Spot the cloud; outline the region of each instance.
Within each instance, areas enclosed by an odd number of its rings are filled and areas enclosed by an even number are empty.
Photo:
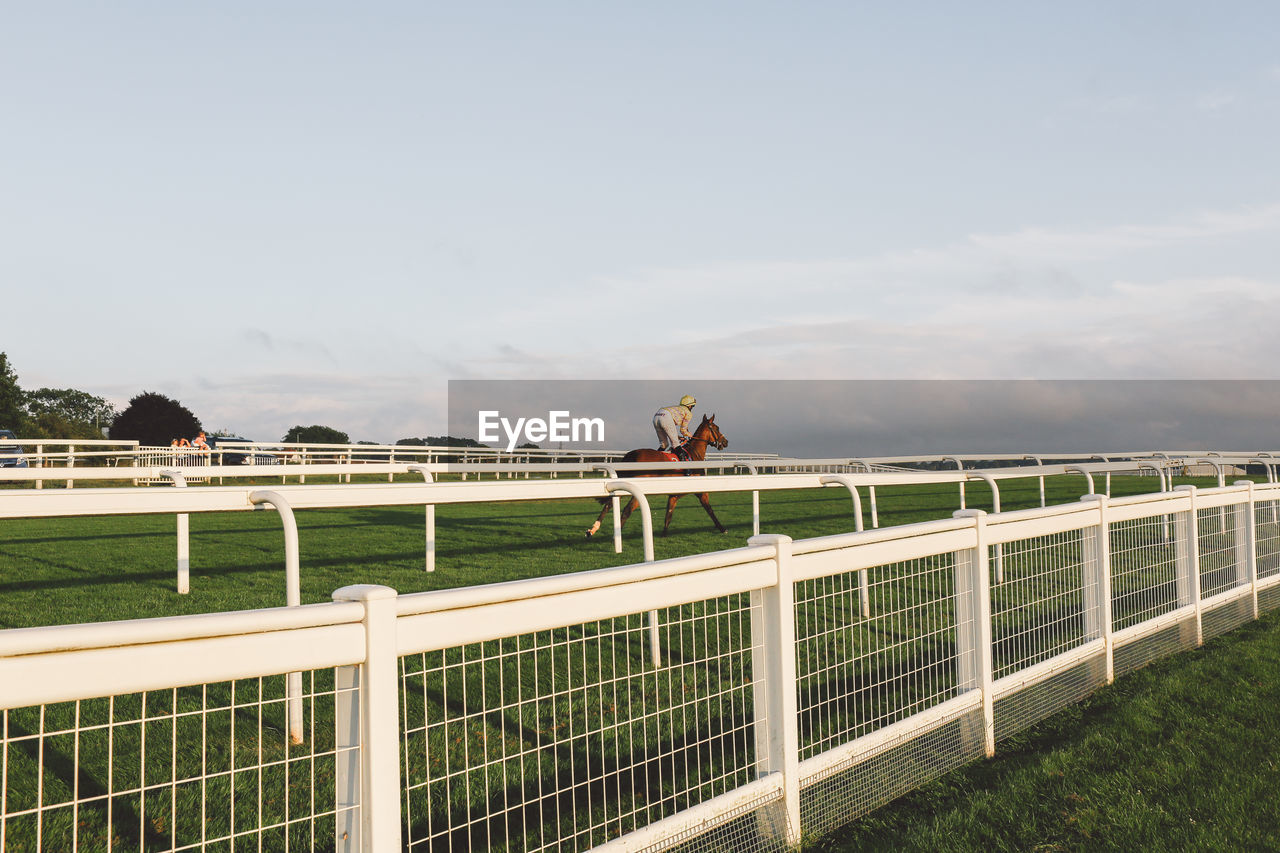
[[[1208,112],[1217,111],[1234,105],[1240,102],[1240,97],[1234,93],[1225,91],[1205,92],[1194,99],[1196,109]]]
[[[274,349],[271,375],[255,375],[253,363],[224,361],[201,372],[141,384],[183,399],[207,424],[229,427],[253,438],[276,439],[295,423],[323,423],[348,432],[353,438],[386,441],[444,431],[446,379],[540,379],[594,377],[714,380],[743,377],[780,379],[1269,378],[1280,377],[1280,340],[1271,322],[1280,308],[1280,283],[1270,274],[1239,273],[1242,250],[1262,256],[1280,235],[1280,204],[1225,211],[1210,211],[1172,221],[1071,229],[1036,227],[970,235],[950,243],[870,256],[721,263],[636,270],[600,278],[589,299],[540,298],[484,318],[484,337],[415,338],[416,349],[372,353],[344,339],[338,360],[324,345],[248,327],[238,339],[261,352]],[[1186,258],[1195,258],[1196,276],[1181,272]],[[394,362],[392,374],[375,369]]]
[[[1150,102],[1143,98],[1136,95],[1126,94],[1092,96],[1076,99],[1069,106],[1075,110],[1081,112],[1112,116],[1126,116],[1148,112],[1153,108]]]
[[[301,338],[284,338],[259,328],[244,328],[237,333],[237,337],[248,346],[283,357],[295,357],[305,360],[321,359],[327,363],[336,366],[339,362],[328,345],[320,340]]]
[[[1227,383],[1195,381],[957,381],[687,380],[679,381],[525,381],[454,383],[451,392],[451,434],[476,436],[476,412],[490,408],[518,418],[560,409],[605,420],[607,445],[617,449],[650,445],[654,439],[649,419],[654,408],[682,393],[696,393],[700,406],[714,412],[733,450],[778,452],[819,457],[900,454],[1121,451],[1215,447],[1255,451],[1275,444],[1271,425],[1280,414],[1280,382]]]
[[[433,434],[443,426],[446,396],[444,382],[417,375],[352,375],[317,373],[278,373],[265,375],[205,376],[192,378],[179,396],[206,425],[229,428],[256,440],[277,440],[293,425],[323,424],[347,432],[353,440],[392,442],[399,438]]]
[[[1179,223],[1152,225],[1122,225],[1090,230],[1063,230],[1040,228],[1028,228],[1005,234],[971,236],[968,241],[973,247],[995,255],[1041,262],[1105,258],[1132,251],[1154,249],[1227,237],[1280,231],[1280,203],[1228,212],[1205,212]]]
[[[600,351],[553,346],[526,355],[522,362],[484,360],[488,377],[543,378],[605,375],[632,378],[691,377],[713,379],[748,376],[762,378],[1269,378],[1280,376],[1280,341],[1267,319],[1280,311],[1280,287],[1274,282],[1235,276],[1115,281],[1084,291],[1031,290],[982,299],[956,293],[914,313],[770,322],[767,317],[738,328],[705,329],[692,339],[667,334],[657,346],[653,334],[614,335]]]
[[[495,357],[491,350],[457,357],[479,374],[491,376],[819,376],[823,377],[1052,376],[1276,376],[1276,338],[1257,317],[1274,315],[1279,288],[1275,280],[1237,275],[1170,276],[1168,255],[1198,251],[1202,266],[1236,266],[1240,240],[1270,245],[1280,233],[1279,204],[1224,211],[1208,211],[1173,222],[1082,229],[1027,228],[1001,233],[974,234],[951,244],[860,258],[727,263],[645,270],[604,279],[587,308],[549,301],[522,316],[528,328],[509,330],[523,338]],[[547,334],[553,328],[600,329],[586,336]]]
[[[241,340],[250,345],[264,350],[271,351],[275,349],[274,343],[270,334],[262,329],[244,329],[238,334]]]

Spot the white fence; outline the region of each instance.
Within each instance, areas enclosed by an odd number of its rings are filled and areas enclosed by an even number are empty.
[[[1280,605],[1280,485],[1244,483],[1110,500],[1094,494],[1075,504],[995,514],[965,509],[952,519],[793,542],[783,535],[754,537],[748,547],[685,558],[489,586],[405,595],[380,587],[344,587],[331,605],[0,632],[1,850],[285,850],[653,850],[691,846],[742,851],[782,849],[803,834],[824,833],[974,757],[993,754],[998,742],[1155,657],[1195,645]],[[302,737],[289,739],[288,672],[302,685]],[[650,656],[654,612],[663,662]]]
[[[343,475],[346,479],[371,464],[425,464],[437,471],[469,476],[524,477],[539,473],[556,476],[621,470],[622,450],[593,451],[524,449],[510,453],[499,449],[417,446],[241,442],[219,441],[212,451],[173,447],[139,447],[136,442],[27,439],[0,439],[0,447],[18,447],[23,463],[35,469],[66,467],[68,489],[79,479],[93,479],[94,465],[120,469],[118,480],[138,468],[219,467],[219,480],[249,469],[266,468],[270,476],[297,476],[300,482],[323,466],[346,465]],[[799,458],[760,453],[712,452],[705,463],[680,463],[678,467],[724,472],[736,469],[774,473],[905,472],[954,467],[956,471],[984,468],[983,462],[1045,466],[1129,462],[1149,472],[1153,463],[1180,476],[1195,476],[1245,474],[1248,467],[1261,467],[1274,482],[1280,453],[1194,449],[1186,450],[1079,453],[966,454],[910,456]],[[44,475],[22,477],[23,470],[0,466],[0,480],[34,480],[36,488],[43,487]],[[161,482],[155,478],[141,477],[136,482]],[[54,446],[66,448],[56,453],[43,448]],[[85,450],[85,446],[116,448]],[[632,468],[654,467],[646,463]]]
[[[604,480],[546,480],[515,482],[432,482],[433,475],[449,468],[443,465],[360,465],[365,474],[412,475],[427,480],[422,484],[365,484],[264,487],[249,486],[157,491],[115,488],[48,491],[0,490],[0,518],[172,513],[176,516],[177,591],[189,592],[189,514],[193,512],[240,511],[273,507],[280,513],[286,529],[286,554],[298,554],[297,531],[291,520],[294,509],[420,505],[424,507],[425,571],[435,571],[436,544],[435,507],[442,504],[594,498],[612,501],[614,552],[622,553],[621,503],[623,499],[638,498],[645,554],[652,556],[654,533],[649,497],[695,491],[711,493],[752,492],[752,533],[761,532],[761,492],[834,487],[846,489],[852,498],[852,528],[860,531],[865,527],[863,493],[867,495],[872,527],[879,527],[876,487],[947,483],[959,484],[959,507],[966,507],[965,483],[981,479],[991,488],[994,511],[1000,511],[1000,480],[1039,477],[1041,506],[1046,504],[1045,478],[1051,476],[1084,476],[1092,493],[1095,475],[1104,477],[1108,495],[1112,472],[1132,472],[1133,463],[1112,462],[1071,465],[1012,467],[980,471],[908,471],[856,474],[767,474]],[[184,468],[87,469],[86,479],[111,479],[115,471],[142,480],[152,479],[180,486],[217,478],[257,477],[274,471],[272,466]],[[609,475],[683,465],[687,463],[614,463],[607,466]],[[351,465],[310,465],[313,474],[349,474]],[[297,557],[286,559],[287,588],[297,589]],[[10,473],[14,479],[34,479],[42,474],[30,470]],[[1166,471],[1157,463],[1139,463],[1156,471],[1164,485]]]

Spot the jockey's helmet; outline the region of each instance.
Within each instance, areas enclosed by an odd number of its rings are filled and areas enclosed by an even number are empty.
[[[684,395],[680,400],[680,405],[691,408],[696,404],[696,400],[693,396],[689,395]]]

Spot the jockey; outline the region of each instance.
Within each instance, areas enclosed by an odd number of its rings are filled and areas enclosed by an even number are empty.
[[[694,396],[686,395],[680,399],[679,404],[661,408],[654,413],[653,424],[659,440],[661,450],[672,452],[679,456],[683,455],[678,448],[691,436],[688,425],[692,417],[692,410],[696,403]]]

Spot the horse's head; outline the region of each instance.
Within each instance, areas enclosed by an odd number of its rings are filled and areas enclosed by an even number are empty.
[[[719,450],[724,450],[728,445],[728,441],[719,429],[715,422],[715,414],[708,415],[704,415],[696,434],[703,436],[708,443]]]

